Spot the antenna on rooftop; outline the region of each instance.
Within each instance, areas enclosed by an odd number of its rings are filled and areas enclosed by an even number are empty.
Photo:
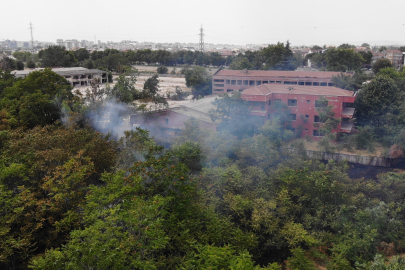
[[[199,36],[200,34],[200,38],[199,47],[201,48],[199,48],[201,52],[204,52],[204,35],[202,25],[201,23],[200,33]]]
[[[30,21],[30,25],[31,39],[31,47],[34,48],[33,32],[33,30],[32,24]]]

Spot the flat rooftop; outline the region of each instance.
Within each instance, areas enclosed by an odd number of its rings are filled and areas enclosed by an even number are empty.
[[[263,70],[225,70],[221,69],[213,75],[215,76],[219,76],[250,77],[273,77],[296,78],[327,78],[331,79],[333,75],[336,76],[342,72],[312,71],[283,71],[271,70],[267,71]]]
[[[213,97],[208,97],[195,101],[191,101],[187,103],[184,103],[179,106],[174,107],[169,109],[169,110],[185,115],[196,118],[196,119],[211,123],[214,123],[211,119],[209,115],[210,110],[215,108],[215,106],[211,103],[218,97],[212,96]]]
[[[52,68],[51,70],[59,75],[63,76],[84,75],[95,74],[106,73],[108,72],[97,69],[88,69],[81,67],[73,67],[71,68]],[[28,70],[24,70],[12,71],[12,72],[17,78],[21,77],[25,77],[29,74],[34,71],[40,71],[45,69],[43,68],[35,68],[37,69]]]
[[[346,90],[340,88],[328,86],[304,86],[296,85],[274,84],[262,84],[262,85],[254,87],[247,89],[242,92],[242,96],[245,95],[253,95],[266,96],[274,93],[285,94],[292,94],[313,95],[336,96],[355,96],[356,93],[352,91]]]

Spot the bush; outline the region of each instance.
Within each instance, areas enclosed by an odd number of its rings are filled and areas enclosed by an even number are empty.
[[[160,74],[167,74],[168,70],[169,69],[165,66],[159,66],[157,69],[157,73]]]

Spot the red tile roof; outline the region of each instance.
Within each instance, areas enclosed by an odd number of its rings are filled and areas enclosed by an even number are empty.
[[[214,75],[219,76],[250,76],[254,77],[263,76],[274,77],[274,76],[278,77],[305,78],[332,78],[332,76],[337,76],[341,72],[332,72],[310,71],[281,71],[271,70],[267,71],[263,70],[248,70],[247,72],[242,70],[220,70]]]
[[[242,92],[242,95],[268,95],[273,93],[294,94],[316,95],[333,96],[352,96],[356,93],[354,92],[342,89],[336,87],[310,86],[289,85],[281,84],[264,84],[262,85],[247,89]]]

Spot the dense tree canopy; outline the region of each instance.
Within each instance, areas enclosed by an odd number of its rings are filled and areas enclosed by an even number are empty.
[[[405,269],[403,257],[405,234],[405,172],[399,171],[379,174],[375,179],[351,179],[347,173],[353,165],[333,160],[322,162],[309,158],[302,139],[294,140],[289,107],[282,103],[271,104],[278,112],[269,119],[249,117],[254,104],[242,100],[238,92],[216,98],[210,117],[218,123],[218,132],[205,129],[192,117],[174,137],[167,136],[167,147],[160,146],[149,132],[138,127],[124,132],[120,135],[108,133],[125,128],[123,117],[134,111],[122,113],[122,108],[136,108],[135,103],[159,101],[157,74],[148,79],[141,90],[135,89],[136,70],[124,70],[113,87],[102,88],[96,80],[84,94],[76,91],[73,96],[69,82],[49,69],[33,72],[25,78],[16,79],[9,71],[0,70],[0,207],[0,269],[232,269],[236,270],[329,269],[336,270]],[[386,67],[361,87],[355,104],[358,133],[350,136],[357,148],[366,148],[375,138],[398,154],[405,145],[405,104],[404,100],[405,72]],[[185,70],[188,85],[202,94],[211,81],[205,68],[197,67]],[[326,134],[336,127],[337,120],[325,98],[319,98],[324,105],[316,109],[321,119],[318,128]],[[342,74],[333,79],[343,86],[356,89],[364,73],[356,72],[352,78]],[[122,54],[112,49],[100,58],[90,59],[95,62]],[[251,52],[244,55],[252,64],[260,53]],[[273,66],[287,64],[289,55]],[[277,51],[283,47],[279,44],[266,51]],[[271,57],[261,63],[271,64]]]
[[[73,52],[69,51],[67,51],[65,47],[57,46],[50,46],[45,49],[40,51],[38,55],[41,61],[41,64],[45,67],[70,67],[74,66],[77,62],[77,60],[75,57]]]

